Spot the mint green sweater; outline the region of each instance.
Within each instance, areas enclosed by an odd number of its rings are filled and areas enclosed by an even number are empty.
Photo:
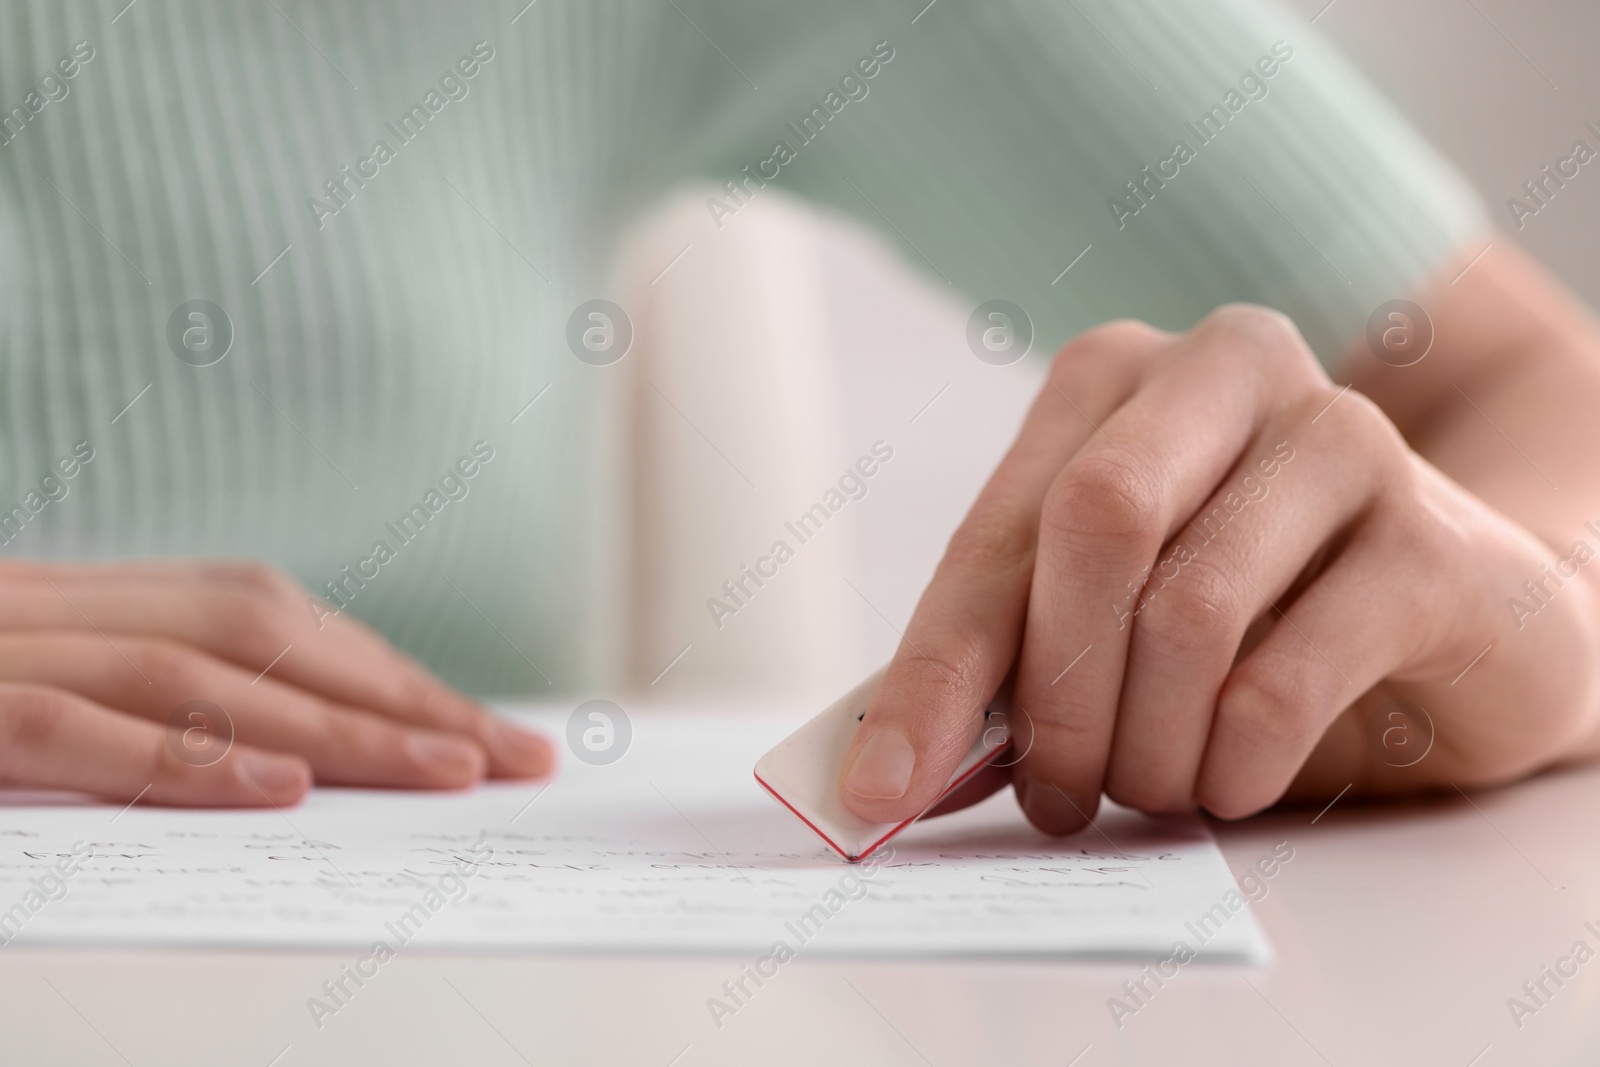
[[[880,229],[921,270],[978,300],[1003,297],[1029,312],[1041,354],[1098,320],[1126,315],[1181,329],[1221,302],[1249,299],[1287,311],[1326,362],[1357,337],[1374,307],[1402,295],[1486,224],[1465,184],[1301,22],[1266,5],[1139,0],[742,3],[696,0],[320,3],[11,0],[0,9],[0,532],[8,555],[69,558],[163,555],[255,556],[279,562],[335,609],[363,617],[454,682],[479,693],[573,690],[605,681],[616,666],[616,446],[608,429],[617,368],[579,360],[567,338],[574,309],[598,296],[621,234],[668,192],[690,182],[706,187],[708,226],[726,226],[768,188],[805,196]]]

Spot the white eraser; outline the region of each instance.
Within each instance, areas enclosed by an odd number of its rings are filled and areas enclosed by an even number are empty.
[[[871,823],[850,812],[843,803],[840,784],[845,759],[860,724],[887,671],[886,665],[777,745],[759,760],[753,773],[760,784],[846,860],[853,862],[863,858],[913,822],[915,818],[896,823]],[[928,811],[1005,749],[1009,741],[1009,724],[1003,701],[996,699],[984,713],[984,723],[976,740]]]

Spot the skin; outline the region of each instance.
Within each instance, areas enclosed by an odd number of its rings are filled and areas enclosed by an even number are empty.
[[[979,732],[979,712],[1010,677],[1020,760],[981,775],[939,809],[958,808],[1010,783],[1031,823],[1052,834],[1076,831],[1093,818],[1101,796],[1153,814],[1203,809],[1223,818],[1245,817],[1283,800],[1382,795],[1500,784],[1600,752],[1600,566],[1567,562],[1560,583],[1545,577],[1580,539],[1600,551],[1584,522],[1600,519],[1600,330],[1555,280],[1502,237],[1477,242],[1416,297],[1437,330],[1431,350],[1413,366],[1389,366],[1361,344],[1342,364],[1343,384],[1326,376],[1288,319],[1260,307],[1223,307],[1183,335],[1121,321],[1091,329],[1061,349],[1016,441],[955,533],[847,757],[840,786],[848,807],[873,822],[897,822],[927,809]],[[1420,705],[1433,729],[1429,748],[1421,719],[1393,720],[1394,700]],[[1546,580],[1536,601],[1522,583]]]
[[[296,804],[313,784],[442,789],[465,787],[486,777],[533,777],[549,772],[555,760],[548,741],[495,719],[347,616],[313,618],[306,592],[279,572],[258,564],[195,562],[59,565],[10,560],[0,563],[0,785],[68,789],[116,800],[178,806],[257,807]],[[194,699],[227,708],[234,740],[219,760],[207,746],[225,733],[221,723],[184,717],[169,729],[174,710]]]

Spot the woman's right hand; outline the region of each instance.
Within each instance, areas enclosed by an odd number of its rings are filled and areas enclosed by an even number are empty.
[[[63,564],[0,560],[0,786],[74,790],[114,800],[185,806],[245,807],[294,804],[313,784],[433,789],[466,787],[486,776],[527,779],[548,773],[556,759],[550,742],[498,718],[450,688],[349,616],[313,615],[308,593],[275,569],[260,564],[205,561]]]

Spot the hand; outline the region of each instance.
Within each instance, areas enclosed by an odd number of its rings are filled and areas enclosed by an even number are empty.
[[[1063,348],[1015,443],[953,537],[846,760],[842,794],[853,812],[877,822],[896,822],[924,811],[977,735],[982,708],[1015,667],[1013,732],[1021,757],[1008,772],[1027,817],[1046,832],[1067,833],[1088,823],[1103,791],[1114,801],[1156,814],[1202,808],[1229,819],[1257,812],[1289,793],[1330,799],[1348,783],[1373,793],[1507,781],[1553,761],[1594,731],[1600,693],[1600,637],[1590,568],[1546,584],[1534,618],[1507,608],[1564,556],[1468,493],[1414,453],[1373,402],[1331,384],[1286,318],[1263,309],[1223,307],[1181,337],[1125,321],[1090,330]],[[1421,705],[1436,732],[1428,755],[1410,766],[1371,736],[1368,719],[1395,698]],[[963,793],[965,803],[1004,784],[1004,770]]]
[[[460,788],[485,777],[537,777],[553,767],[553,750],[545,740],[502,721],[455,693],[359,623],[343,615],[314,620],[305,591],[276,571],[261,565],[205,562],[56,565],[4,560],[0,572],[0,786],[72,789],[119,801],[191,806],[244,807],[294,804],[316,782],[352,786]],[[219,759],[224,724],[186,717],[169,728],[176,709],[194,699],[222,707],[233,726],[234,742]]]

